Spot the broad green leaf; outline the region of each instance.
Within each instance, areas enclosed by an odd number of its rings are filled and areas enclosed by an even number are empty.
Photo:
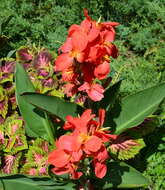
[[[37,136],[39,135],[34,132],[32,132],[34,131],[30,129],[32,128],[28,127],[27,123],[25,126],[26,135],[27,133],[29,137],[39,137]]]
[[[26,178],[20,178],[20,179],[16,177],[14,178],[7,179],[9,178],[3,179],[2,177],[1,181],[3,185],[4,190],[8,190],[19,189],[27,190],[31,189],[36,190],[41,190],[43,189],[36,184],[30,179]]]
[[[121,100],[121,102],[116,104],[113,109],[110,110],[107,116],[110,120],[111,126],[115,128],[115,134],[119,134],[128,129],[136,126],[143,122],[146,117],[152,114],[156,110],[158,106],[165,96],[165,83],[162,83],[158,85],[144,90],[132,95],[128,96]]]
[[[138,171],[127,164],[123,162],[119,163],[120,162],[110,162],[108,165],[108,171],[106,175],[103,179],[97,179],[95,182],[95,184],[98,190],[102,190],[112,188],[112,187],[119,188],[133,188],[144,187],[149,185],[149,181],[139,172]]]
[[[77,116],[80,110],[81,112],[82,108],[82,107],[74,103],[67,102],[62,99],[58,97],[52,96],[48,96],[40,94],[34,93],[24,93],[22,96],[26,101],[39,108],[49,112],[57,116],[63,120],[65,120],[66,116],[68,115]]]
[[[30,177],[23,175],[13,175],[7,176],[7,175],[5,176],[0,176],[0,188],[2,188],[2,187],[6,190],[20,189],[27,190],[31,189],[34,190],[75,190],[75,184],[69,181],[63,182],[56,181],[50,178],[42,177]]]
[[[21,113],[23,117],[26,122],[26,127],[27,127],[30,129],[26,131],[28,135],[28,131],[32,131],[30,133],[30,137],[33,133],[34,135],[34,137],[41,137],[49,141],[53,144],[54,144],[54,139],[52,131],[48,121],[47,118],[46,112],[44,112],[38,109],[24,100],[25,99],[21,96],[20,95],[25,92],[35,92],[35,90],[27,74],[24,69],[21,65],[17,63],[16,66],[15,80],[16,82],[16,97],[19,108]]]

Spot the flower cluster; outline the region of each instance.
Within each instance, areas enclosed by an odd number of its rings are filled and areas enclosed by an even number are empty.
[[[84,93],[88,95],[91,100],[96,101],[100,101],[103,97],[104,89],[101,84],[95,83],[99,80],[105,79],[110,72],[110,56],[116,58],[118,54],[118,51],[116,47],[112,42],[114,41],[115,37],[115,31],[114,27],[115,27],[120,23],[114,22],[97,22],[91,19],[91,18],[88,14],[87,10],[85,8],[84,13],[86,19],[82,21],[80,25],[73,24],[69,29],[67,39],[65,43],[61,46],[59,50],[60,54],[55,61],[55,71],[62,71],[62,81],[66,82],[65,87],[65,92],[68,96],[72,96],[77,93]]]
[[[81,117],[75,118],[71,116],[67,116],[66,120],[67,120],[63,127],[66,130],[72,130],[72,133],[63,135],[57,140],[56,145],[56,149],[48,155],[48,161],[49,163],[55,166],[52,170],[55,174],[59,175],[69,173],[73,179],[77,179],[84,174],[82,170],[85,166],[83,161],[87,159],[87,160],[91,161],[95,169],[95,175],[99,178],[103,178],[105,175],[107,170],[106,161],[109,157],[107,150],[104,143],[111,141],[109,140],[116,138],[116,135],[110,135],[106,128],[102,128],[104,120],[105,115],[105,111],[102,109],[99,110],[99,116],[98,121],[93,119],[95,116],[89,108],[81,115]],[[89,171],[87,169],[85,172]]]

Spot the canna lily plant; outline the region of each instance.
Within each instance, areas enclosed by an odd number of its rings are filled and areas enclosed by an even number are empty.
[[[125,188],[147,187],[150,183],[143,175],[131,166],[127,164],[127,160],[134,158],[145,145],[142,137],[146,134],[153,131],[157,124],[157,119],[152,115],[155,111],[165,96],[165,83],[146,89],[135,94],[124,97],[119,97],[119,91],[122,80],[114,82],[111,73],[110,63],[112,58],[117,58],[118,54],[118,50],[114,43],[116,33],[115,28],[120,24],[116,22],[107,22],[95,21],[88,14],[88,10],[84,10],[85,19],[78,25],[74,24],[69,28],[67,38],[63,45],[59,48],[58,55],[44,48],[33,46],[35,45],[20,47],[16,53],[16,60],[10,59],[1,59],[0,80],[0,150],[1,154],[0,161],[0,188],[10,190],[14,188],[28,190],[31,188],[34,190],[51,190],[58,189],[75,190]]]

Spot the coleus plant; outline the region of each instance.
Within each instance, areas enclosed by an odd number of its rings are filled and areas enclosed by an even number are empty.
[[[16,61],[3,59],[1,69],[1,122],[0,135],[1,167],[0,188],[9,190],[15,188],[40,190],[55,189],[97,189],[124,188],[133,188],[145,186],[149,184],[148,180],[137,171],[126,163],[125,161],[134,157],[145,145],[143,138],[144,135],[152,130],[157,124],[155,118],[151,115],[156,109],[165,96],[165,83],[144,90],[132,95],[122,98],[118,95],[120,86],[122,81],[113,84],[110,74],[110,59],[118,57],[118,50],[113,42],[115,39],[115,28],[120,23],[94,21],[88,14],[87,10],[84,10],[85,19],[78,25],[73,24],[69,29],[66,41],[59,49],[58,56],[51,53],[44,48],[30,47],[21,47],[16,54]],[[16,67],[15,78],[15,83],[13,83],[13,73],[14,67]]]

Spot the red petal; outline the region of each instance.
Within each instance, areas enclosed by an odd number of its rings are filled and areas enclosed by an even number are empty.
[[[81,119],[85,121],[85,122],[89,122],[91,119],[95,117],[95,114],[92,114],[92,110],[90,109],[86,109],[88,110],[85,110],[81,116]]]
[[[106,53],[106,48],[102,46],[97,46],[99,45],[91,47],[89,53],[88,58],[90,62],[94,62],[96,64],[97,62],[97,65],[99,61],[97,61],[102,59],[102,58]]]
[[[48,163],[49,163],[57,167],[63,167],[68,163],[69,159],[70,156],[63,151],[64,150],[57,150],[59,149],[55,150],[48,155]]]
[[[68,115],[66,118],[66,121],[63,127],[65,130],[71,129],[75,129],[75,124],[71,121],[74,121],[74,118],[72,116]]]
[[[65,69],[70,68],[68,67],[72,66],[73,60],[73,58],[68,55],[70,54],[66,53],[64,54],[62,54],[58,56],[55,62],[56,68],[55,66],[55,71],[63,71]]]
[[[71,38],[67,38],[66,42],[58,49],[60,50],[64,53],[67,53],[71,51],[72,49],[72,42]]]
[[[83,155],[83,153],[81,149],[80,150],[72,153],[72,160],[70,161],[75,162],[79,162],[81,159]]]
[[[69,169],[67,168],[53,168],[51,171],[57,175],[63,175],[64,174],[69,173]]]
[[[100,126],[103,126],[104,121],[105,117],[105,110],[103,109],[99,109],[99,122]]]
[[[80,30],[80,26],[76,24],[72,24],[74,25],[70,25],[72,26],[70,27],[68,33],[68,35],[70,38],[75,31],[79,31]]]
[[[73,164],[68,164],[69,172],[71,175],[72,179],[76,179],[81,178],[79,177],[83,175],[83,173],[82,172],[78,172],[76,171],[77,169],[77,165],[75,165],[72,163]]]
[[[118,54],[118,50],[114,44],[112,44],[105,46],[105,47],[109,56],[112,56],[113,58],[117,58]]]
[[[107,151],[104,145],[102,145],[102,147],[100,149],[96,154],[95,156],[94,154],[94,158],[101,162],[103,162],[107,159],[109,158],[108,152]]]
[[[97,136],[102,139],[103,142],[109,142],[112,138],[113,140],[116,139],[116,135],[107,134],[108,131],[97,130],[94,134],[96,136]]]
[[[110,66],[108,62],[106,61],[102,62],[104,63],[98,65],[95,69],[94,71],[94,75],[100,80],[105,79],[110,72]]]
[[[95,40],[101,36],[98,34],[100,34],[99,30],[95,29],[91,29],[88,35],[88,39],[91,43],[92,42]]]
[[[111,31],[105,30],[106,31],[102,32],[104,41],[107,42],[113,42],[115,39],[115,31]]]
[[[78,179],[84,174],[82,172],[78,172],[74,171],[72,174],[72,179]]]
[[[91,28],[91,21],[90,21],[86,19],[82,21],[80,25],[81,31],[85,33],[86,34],[88,34]]]
[[[103,92],[104,94],[104,90],[102,86],[98,84],[93,84],[91,88],[87,93],[90,98],[94,101],[99,101],[104,97]]]
[[[74,118],[71,116],[67,116],[66,119],[67,121],[64,127],[64,129],[74,129],[74,134],[80,135],[78,134],[80,133],[84,133],[86,134],[88,129],[88,125],[87,127],[89,121],[96,115],[92,114],[91,115],[91,110],[89,109],[87,109],[81,116],[80,118]]]
[[[99,178],[103,178],[106,174],[107,170],[107,166],[105,164],[101,163],[100,164],[97,160],[95,163],[95,175]]]
[[[87,150],[92,152],[96,152],[100,149],[102,144],[102,140],[99,138],[95,136],[93,136],[86,142],[85,142],[84,146],[85,144],[85,149],[87,149]]]
[[[86,82],[77,89],[80,91],[85,91],[90,89],[90,85]]]
[[[82,32],[77,32],[77,31],[73,33],[72,37],[72,41],[73,49],[79,51],[80,52],[86,49],[88,44],[87,34],[86,36],[86,34]]]
[[[65,90],[64,91],[67,96],[70,97],[77,93],[77,86],[76,85],[71,83],[68,83],[64,85]],[[63,127],[64,129],[66,128],[64,127]]]
[[[69,151],[77,151],[80,147],[81,145],[78,141],[76,136],[70,135],[64,135],[60,137],[58,141],[58,148]]]

